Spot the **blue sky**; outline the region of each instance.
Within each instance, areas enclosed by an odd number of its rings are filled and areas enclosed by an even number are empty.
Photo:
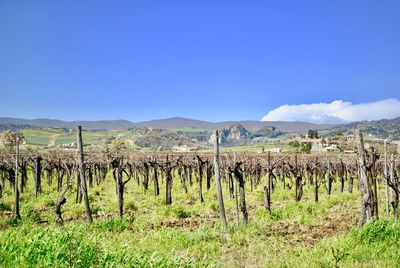
[[[328,103],[337,100],[358,104],[391,98],[400,99],[400,1],[158,1],[0,1],[0,116],[31,118],[86,119],[125,119],[136,121],[175,116],[181,116],[214,121],[246,119],[259,120],[272,110],[286,104]]]

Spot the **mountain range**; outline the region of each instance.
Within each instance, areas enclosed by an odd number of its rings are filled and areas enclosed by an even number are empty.
[[[208,129],[206,130],[228,128],[234,125],[241,125],[248,130],[252,132],[258,131],[264,128],[273,126],[280,131],[285,132],[304,132],[310,129],[318,129],[316,130],[328,129],[334,126],[330,124],[317,124],[305,122],[257,121],[253,120],[237,121],[210,122],[206,121],[177,117],[139,122],[135,123],[127,120],[110,120],[88,121],[65,121],[53,119],[24,119],[16,118],[0,117],[0,130],[9,129],[14,129],[14,130],[33,127],[34,128],[59,128],[72,129],[79,125],[88,130],[123,130],[131,128],[141,128],[145,127],[150,128],[164,129],[181,128],[187,128]]]
[[[375,136],[380,138],[396,140],[400,140],[400,117],[393,119],[385,119],[370,121],[362,121],[350,123],[349,124],[337,125],[330,129],[331,132],[346,132],[351,131],[357,128],[361,130],[366,133],[371,134]]]
[[[139,122],[133,122],[126,120],[110,120],[88,121],[65,121],[53,119],[22,119],[16,118],[0,117],[0,132],[8,129],[17,130],[27,128],[51,128],[74,129],[77,125],[81,125],[85,130],[123,130],[135,128],[174,129],[195,128],[201,130],[224,129],[228,129],[235,125],[239,125],[251,132],[253,136],[261,135],[274,136],[278,135],[283,132],[305,132],[311,129],[316,130],[327,130],[331,133],[340,132],[348,132],[355,128],[359,128],[365,132],[381,138],[400,139],[400,117],[389,120],[385,119],[373,121],[366,121],[354,122],[346,124],[318,124],[306,122],[259,121],[252,120],[236,121],[209,122],[207,121],[176,117]]]

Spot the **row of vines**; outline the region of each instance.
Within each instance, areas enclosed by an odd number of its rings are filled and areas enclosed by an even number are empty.
[[[59,195],[55,208],[56,220],[62,225],[62,207],[66,202],[65,195],[67,191],[75,192],[75,203],[84,203],[88,221],[93,222],[91,213],[87,189],[103,183],[111,172],[115,183],[116,197],[118,201],[117,214],[122,218],[124,214],[124,189],[129,181],[135,181],[128,187],[140,187],[156,196],[160,195],[160,187],[165,187],[165,205],[173,204],[173,183],[180,186],[181,190],[187,193],[189,188],[195,187],[198,192],[198,202],[204,203],[203,192],[210,189],[218,176],[229,194],[226,198],[235,199],[237,221],[240,213],[244,223],[249,221],[246,203],[246,195],[252,194],[255,189],[261,187],[264,192],[264,208],[269,211],[273,210],[272,193],[277,186],[293,192],[293,202],[301,202],[303,195],[303,189],[306,185],[313,188],[313,199],[318,202],[320,193],[330,195],[333,189],[332,184],[337,183],[341,192],[347,191],[352,193],[355,188],[360,192],[360,225],[373,218],[378,218],[378,188],[383,185],[386,191],[386,213],[398,218],[399,182],[400,166],[394,155],[389,155],[385,152],[379,154],[372,148],[365,150],[362,138],[362,134],[358,131],[358,155],[293,155],[261,153],[221,153],[217,150],[213,153],[150,153],[134,153],[127,155],[122,155],[98,152],[85,154],[79,138],[79,128],[78,140],[79,148],[78,153],[64,152],[43,153],[39,155],[32,155],[21,153],[0,156],[0,200],[4,188],[8,185],[13,188],[15,193],[14,216],[21,220],[19,209],[19,193],[24,192],[30,182],[34,188],[35,198],[42,194],[42,184],[56,185]],[[219,203],[220,209],[224,209],[222,195]]]

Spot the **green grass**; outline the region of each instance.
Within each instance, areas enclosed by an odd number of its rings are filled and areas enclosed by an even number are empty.
[[[70,144],[76,141],[76,133],[72,132],[64,132],[60,130],[54,129],[23,129],[21,131],[25,138],[26,144],[29,145],[48,146],[51,139],[55,139],[54,140],[55,145]],[[123,135],[124,138],[132,138],[136,136],[135,132],[129,131],[121,131],[114,130],[110,131],[83,131],[83,142],[88,145],[92,144],[96,144],[103,143],[105,139],[114,136]]]
[[[208,192],[204,187],[204,204],[198,201],[197,185],[190,186],[187,195],[183,192],[179,180],[175,178],[173,186],[173,206],[164,205],[165,184],[160,182],[161,196],[154,197],[151,186],[146,193],[133,179],[126,185],[125,198],[125,215],[121,221],[117,216],[117,201],[114,182],[109,173],[106,181],[89,189],[89,193],[94,219],[93,225],[86,223],[84,205],[75,203],[75,188],[66,194],[67,202],[63,207],[64,226],[60,226],[55,222],[54,207],[57,198],[56,185],[48,186],[44,179],[42,195],[34,199],[32,180],[28,181],[28,188],[21,195],[21,223],[12,219],[13,197],[12,189],[7,184],[0,202],[0,267],[180,267],[365,267],[396,267],[400,262],[400,224],[391,220],[382,220],[369,223],[362,229],[355,228],[358,219],[359,193],[339,193],[338,183],[334,184],[333,194],[329,197],[324,186],[320,186],[320,202],[314,203],[312,188],[305,184],[303,200],[294,202],[294,190],[283,189],[282,184],[278,184],[272,195],[272,214],[263,209],[263,187],[257,187],[252,193],[248,184],[246,190],[246,198],[249,214],[249,224],[235,224],[234,200],[230,198],[224,183],[224,198],[228,221],[227,232],[221,232],[217,201],[214,184]],[[382,199],[380,211],[383,218],[384,211]],[[380,197],[384,199],[384,192],[382,188]],[[264,184],[267,178],[262,178]]]
[[[29,136],[25,136],[25,140],[26,144],[31,145],[46,146],[48,145],[50,140],[49,137],[45,137]]]
[[[60,130],[54,129],[22,129],[21,132],[24,136],[31,136],[44,137],[48,137],[55,134],[60,134],[64,133]]]
[[[137,135],[130,131],[84,131],[82,134],[83,142],[88,145],[93,144],[95,144],[104,143],[105,139],[114,136],[122,135],[125,138],[130,138],[135,137],[135,135]],[[76,134],[74,133],[70,133],[62,135],[56,137],[55,143],[58,145],[67,144],[69,144],[76,141]]]
[[[270,143],[263,143],[257,144],[245,145],[230,147],[221,147],[221,151],[226,152],[257,152],[261,154],[263,147],[265,151],[270,150],[268,149],[280,148],[285,152],[295,152],[296,150],[297,149],[290,146],[286,143],[281,143],[280,144],[279,139],[269,139]]]
[[[24,135],[26,144],[31,145],[45,146],[49,145],[50,137],[56,135],[60,135],[64,132],[62,132],[58,130],[36,129],[24,129],[20,132]]]

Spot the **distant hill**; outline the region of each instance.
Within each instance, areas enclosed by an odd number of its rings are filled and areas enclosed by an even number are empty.
[[[131,122],[126,120],[110,120],[88,121],[65,121],[53,119],[28,119],[8,118],[0,118],[0,129],[6,125],[12,125],[15,129],[19,127],[20,129],[23,128],[33,127],[40,128],[56,128],[75,129],[77,125],[82,125],[83,129],[94,130],[104,130],[123,129],[127,129],[132,127],[135,125]]]
[[[209,146],[212,141],[211,132],[212,129],[219,129],[221,145],[228,146],[234,146],[264,142],[268,138],[275,138],[289,132],[305,132],[311,129],[316,130],[320,130],[321,135],[326,136],[335,136],[339,132],[351,132],[356,128],[360,128],[364,132],[380,138],[388,138],[394,140],[400,140],[400,117],[395,119],[388,120],[368,121],[356,122],[348,124],[338,125],[325,125],[300,122],[277,122],[241,121],[209,122],[178,117],[134,123],[126,120],[75,121],[67,121],[48,119],[35,119],[31,120],[12,118],[0,118],[0,133],[6,129],[17,130],[31,128],[44,129],[51,128],[55,128],[59,130],[65,130],[67,134],[69,129],[74,129],[78,125],[82,125],[84,130],[90,130],[94,132],[101,130],[133,130],[126,133],[137,133],[133,140],[136,145],[143,148],[168,150],[176,146],[186,145],[189,146]],[[33,137],[35,142],[43,142],[43,140],[37,140],[39,137]],[[44,143],[48,144],[48,139]]]
[[[303,122],[276,122],[254,121],[249,120],[245,121],[236,121],[210,122],[179,117],[168,118],[134,123],[127,120],[110,120],[88,121],[66,121],[51,119],[29,119],[7,118],[0,118],[0,129],[9,128],[5,126],[12,126],[12,129],[18,129],[30,127],[45,128],[58,128],[73,129],[78,125],[82,125],[83,129],[94,130],[123,130],[135,127],[141,128],[142,127],[162,129],[181,128],[188,128],[209,129],[207,130],[228,128],[234,125],[241,125],[252,133],[266,127],[274,127],[278,130],[284,132],[305,132],[311,129],[321,130],[333,127],[333,125],[325,124],[318,124]]]
[[[278,136],[284,133],[282,132],[275,127],[273,126],[266,126],[253,133],[252,137],[266,137],[273,138]]]
[[[273,121],[269,122],[265,121],[257,121],[253,120],[237,121],[209,122],[200,120],[196,120],[179,117],[172,117],[174,118],[161,119],[141,122],[135,123],[135,126],[140,127],[158,128],[162,129],[175,128],[185,128],[214,129],[218,129],[229,128],[235,125],[241,125],[246,129],[252,132],[258,131],[264,127],[268,127],[273,126],[279,130],[283,132],[305,132],[311,129],[321,130],[330,128],[335,125],[323,124],[317,124],[305,122],[287,122]]]
[[[343,125],[338,125],[330,129],[332,133],[333,132],[339,132],[337,131],[344,132],[352,131],[357,128],[358,128],[365,132],[376,136],[380,138],[386,138],[398,140],[400,139],[400,117],[397,118],[388,120],[389,119],[385,119],[374,121],[367,121],[355,122]]]
[[[0,124],[0,132],[2,132],[6,130],[10,130],[15,131],[22,129],[29,128],[33,127],[31,125],[15,124],[11,124],[3,123],[5,124]]]
[[[147,121],[140,122],[134,123],[135,127],[139,127],[156,128],[160,129],[179,128],[192,128],[209,129],[209,122],[198,120],[179,117],[174,117],[170,118],[164,119],[159,119]]]

